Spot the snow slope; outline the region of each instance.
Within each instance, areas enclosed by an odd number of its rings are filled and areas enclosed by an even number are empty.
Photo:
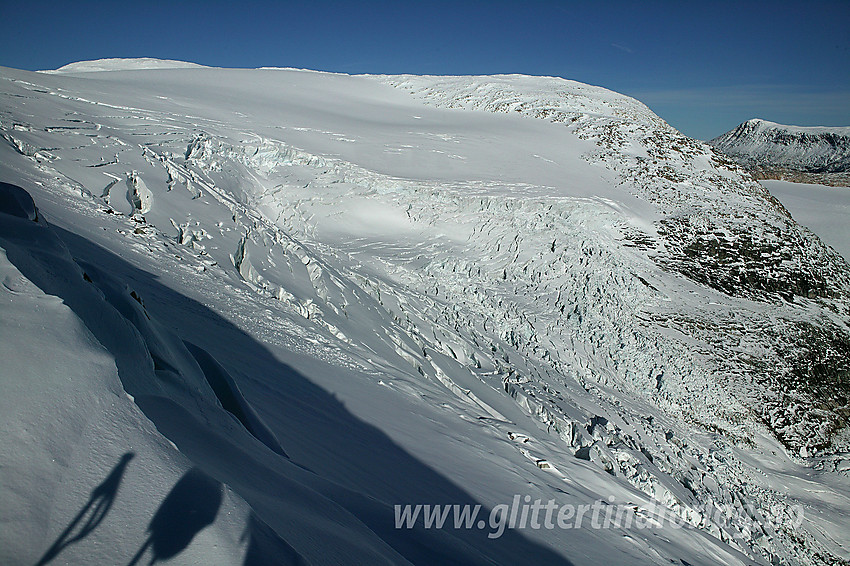
[[[743,164],[772,168],[782,168],[813,173],[836,173],[850,171],[850,127],[804,127],[783,125],[759,119],[751,119],[732,130],[710,141],[710,144]]]
[[[2,69],[0,181],[25,188],[40,212],[35,216],[17,189],[3,189],[0,244],[9,259],[4,263],[4,563],[30,563],[51,555],[51,548],[113,468],[126,477],[101,523],[73,544],[53,546],[62,561],[129,561],[174,556],[185,563],[824,563],[850,559],[847,363],[850,265],[803,227],[766,191],[708,146],[681,136],[641,103],[601,88],[549,77],[350,76],[287,69],[229,70],[196,68],[48,74]],[[489,539],[487,529],[394,529],[393,505],[427,503],[481,503],[487,510],[518,495],[579,505],[601,500],[660,517],[653,504],[688,523],[686,529],[515,529]],[[156,525],[179,524],[172,501],[222,500],[194,515],[207,517],[176,542]],[[66,423],[93,422],[83,436]],[[61,498],[52,495],[60,485],[71,486]]]

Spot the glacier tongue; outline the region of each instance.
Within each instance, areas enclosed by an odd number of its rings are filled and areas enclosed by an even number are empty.
[[[26,187],[101,295],[82,301],[91,312],[114,307],[130,325],[137,355],[149,357],[150,372],[116,378],[154,425],[137,426],[148,443],[175,443],[183,466],[194,465],[227,486],[234,517],[217,525],[216,543],[235,555],[265,548],[317,563],[355,554],[367,561],[518,562],[530,556],[582,563],[828,563],[847,558],[845,517],[850,511],[847,413],[850,348],[850,265],[794,221],[766,191],[708,146],[682,136],[633,99],[596,87],[554,78],[514,76],[480,77],[347,76],[289,70],[156,69],[75,76],[83,67],[58,76],[4,69],[0,179]],[[517,530],[495,542],[474,531],[393,530],[392,504],[480,502],[490,509],[517,495],[574,504],[608,502],[648,509],[656,502],[689,527],[650,532],[631,529]],[[228,539],[241,521],[250,526],[256,544]],[[47,547],[34,540],[14,551],[35,561]],[[104,348],[120,364],[125,350],[90,328]],[[55,537],[63,527],[32,513],[42,532]],[[19,457],[18,466],[56,471],[54,463]],[[99,451],[125,446],[100,432]],[[23,277],[43,291],[69,299],[40,280]],[[311,531],[333,539],[327,546],[311,541]],[[119,411],[142,420],[134,404]],[[57,369],[30,372],[55,379]],[[104,385],[81,383],[101,395]],[[68,516],[69,502],[53,512]],[[48,404],[25,409],[39,415]]]

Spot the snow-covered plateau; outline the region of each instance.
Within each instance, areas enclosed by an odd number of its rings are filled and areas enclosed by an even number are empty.
[[[74,64],[52,74],[0,68],[0,385],[0,564],[350,564],[837,564],[850,560],[850,263],[806,228],[742,168],[707,144],[682,136],[638,101],[604,89],[558,78],[519,76],[353,76],[292,69],[233,70],[152,61],[110,60]],[[632,511],[637,523],[516,525],[494,537],[491,523],[397,526],[397,505],[482,505],[482,516],[517,500],[572,506],[605,506]]]

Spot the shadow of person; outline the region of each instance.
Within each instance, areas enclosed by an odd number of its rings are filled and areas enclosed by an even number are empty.
[[[37,563],[36,566],[40,566],[48,563],[67,547],[83,539],[93,532],[105,518],[114,503],[120,485],[128,463],[135,455],[132,451],[124,454],[103,482],[93,489],[88,501]]]
[[[333,393],[315,383],[309,376],[278,359],[285,353],[258,340],[209,307],[166,286],[153,275],[86,238],[51,225],[74,257],[129,285],[146,297],[150,316],[204,350],[215,353],[215,359],[244,390],[247,400],[262,400],[263,417],[274,434],[288,434],[286,450],[298,463],[267,450],[241,445],[247,437],[219,432],[169,397],[146,395],[133,370],[139,359],[116,332],[122,324],[103,324],[104,306],[82,291],[91,284],[81,277],[62,279],[49,276],[53,255],[35,262],[12,244],[6,249],[8,257],[30,281],[66,301],[114,357],[123,386],[135,397],[144,414],[190,459],[211,471],[255,510],[258,521],[248,522],[246,562],[250,564],[289,562],[346,563],[348,548],[365,556],[371,547],[388,561],[422,564],[571,564],[565,547],[557,549],[526,536],[521,530],[506,529],[499,538],[490,538],[488,529],[426,529],[421,523],[413,529],[394,529],[394,502],[442,501],[473,505],[481,502],[447,477],[407,451],[383,431],[352,413]],[[188,545],[193,535],[214,519],[208,519],[177,544],[167,544],[169,536],[150,525],[150,537],[131,564],[139,563],[153,545],[153,562]],[[352,369],[310,357],[310,374],[356,375]],[[577,529],[562,544],[591,544]],[[211,502],[223,496],[215,482]]]
[[[147,550],[151,549],[151,559],[149,564],[172,558],[187,548],[195,536],[202,530],[214,522],[223,499],[222,484],[196,468],[192,468],[177,482],[154,515],[148,527],[149,536],[127,566],[136,565]]]

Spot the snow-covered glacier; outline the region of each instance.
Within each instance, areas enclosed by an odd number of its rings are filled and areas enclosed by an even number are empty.
[[[508,75],[475,77],[353,76],[292,69],[239,70],[193,67],[173,62],[109,60],[76,64],[50,74],[0,68],[0,188],[2,437],[0,561],[4,563],[105,563],[167,560],[188,564],[524,564],[832,564],[850,560],[850,264],[800,224],[749,174],[709,145],[684,137],[634,98],[560,78]],[[485,513],[516,500],[599,506],[633,510],[639,525],[511,527],[494,537],[491,524],[397,527],[398,505],[481,505]]]

